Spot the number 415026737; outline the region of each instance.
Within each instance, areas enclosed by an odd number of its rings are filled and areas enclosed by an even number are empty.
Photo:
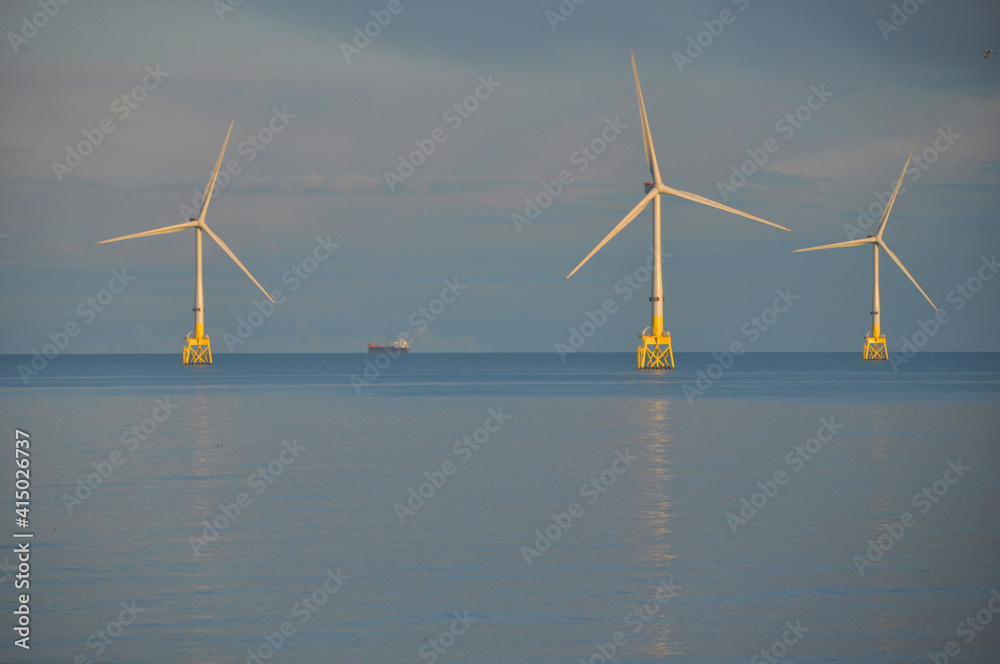
[[[15,486],[16,514],[21,519],[27,520],[29,511],[30,490],[30,434],[17,428],[15,442],[15,461],[17,468],[15,475]]]

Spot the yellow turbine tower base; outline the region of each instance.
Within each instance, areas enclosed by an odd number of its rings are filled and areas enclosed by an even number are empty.
[[[665,335],[640,335],[643,344],[637,347],[637,369],[642,370],[674,370],[674,362],[670,335],[668,331]]]
[[[866,336],[863,352],[863,359],[867,361],[887,361],[888,359],[885,337],[881,335],[877,336],[870,334]]]
[[[212,364],[212,357],[209,337],[186,337],[187,344],[183,350],[183,364]]]

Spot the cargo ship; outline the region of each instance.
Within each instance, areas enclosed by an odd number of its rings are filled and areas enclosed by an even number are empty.
[[[373,343],[369,343],[368,348],[368,353],[409,353],[410,347],[407,341],[401,338],[391,345],[380,345]]]

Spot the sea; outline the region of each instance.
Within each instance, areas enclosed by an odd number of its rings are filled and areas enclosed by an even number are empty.
[[[182,366],[179,355],[59,355],[25,378],[32,356],[0,356],[2,505],[8,517],[0,559],[1,662],[460,664],[779,663],[1000,663],[1000,353],[922,353],[890,362],[863,362],[859,353],[676,354],[676,371],[636,371],[634,353],[414,354],[403,355],[333,354],[219,354],[211,366]],[[15,489],[27,486],[28,499],[17,503]]]

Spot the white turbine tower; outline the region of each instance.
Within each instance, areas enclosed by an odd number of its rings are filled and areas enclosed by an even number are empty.
[[[649,334],[640,334],[642,345],[637,348],[637,368],[642,369],[673,369],[674,365],[670,333],[663,330],[663,292],[661,262],[661,194],[666,194],[710,206],[788,231],[790,229],[694,194],[672,188],[663,183],[658,167],[633,53],[631,54],[632,64],[638,100],[646,157],[653,181],[645,183],[646,195],[633,209],[580,263],[567,277],[567,280],[577,271],[613,237],[641,213],[649,203],[653,201],[653,247],[654,251],[652,289],[652,323]]]
[[[882,238],[888,220],[912,155],[911,153],[904,165],[903,171],[887,204],[875,235],[861,239],[795,250],[799,252],[841,247],[859,246],[871,243],[873,249],[874,271],[873,282],[872,331],[866,338],[863,354],[863,360],[888,360],[885,338],[881,331],[880,322],[879,261],[879,248],[881,247],[900,268],[936,311],[936,306],[894,253],[887,246]]]
[[[139,233],[102,241],[98,245],[128,239],[176,232],[190,228],[194,228],[196,232],[196,269],[195,318],[195,331],[187,336],[182,358],[184,364],[212,364],[212,358],[209,338],[204,331],[204,302],[202,256],[202,232],[207,233],[235,262],[273,303],[271,297],[229,248],[208,226],[205,222],[206,213],[232,128],[234,122],[231,122],[225,141],[204,194],[202,207],[198,217],[187,222]]]

